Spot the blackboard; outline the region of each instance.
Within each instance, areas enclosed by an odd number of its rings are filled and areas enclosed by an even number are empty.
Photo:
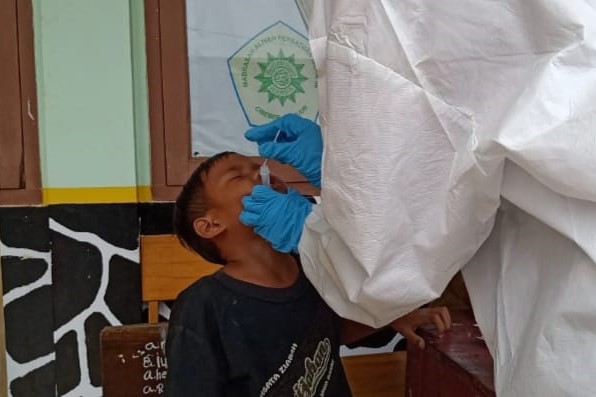
[[[165,352],[165,342],[167,331],[167,322],[157,324],[145,324],[110,327],[104,328],[101,333],[101,358],[103,393],[103,397],[114,397],[159,396],[164,394],[164,388],[167,375],[167,362]]]

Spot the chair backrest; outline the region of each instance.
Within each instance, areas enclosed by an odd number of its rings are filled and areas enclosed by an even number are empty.
[[[141,236],[140,246],[141,254],[142,300],[150,305],[148,323],[157,323],[159,315],[159,301],[174,300],[179,293],[195,281],[218,270],[220,266],[206,261],[182,246],[176,237],[172,235],[153,235],[149,236]]]
[[[157,324],[140,324],[120,326],[111,326],[103,328],[100,335],[101,351],[101,366],[103,393],[103,397],[157,397],[163,394],[167,375],[167,365],[164,347],[167,331],[167,322]]]
[[[220,266],[207,262],[183,247],[174,235],[154,235],[152,236],[141,236],[141,262],[142,300],[149,303],[149,324],[142,324],[108,327],[103,329],[100,336],[101,348],[103,395],[107,397],[159,396],[163,394],[167,368],[164,347],[167,330],[167,323],[157,323],[159,315],[159,301],[174,300],[181,291],[198,279],[217,270]]]

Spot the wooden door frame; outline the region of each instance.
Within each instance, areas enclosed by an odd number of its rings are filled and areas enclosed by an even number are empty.
[[[39,204],[41,200],[41,181],[38,127],[34,45],[33,16],[31,0],[0,0],[7,3],[14,2],[16,6],[18,45],[18,56],[20,88],[20,95],[11,99],[20,103],[21,116],[21,127],[22,147],[21,162],[19,171],[21,179],[19,189],[0,189],[0,205],[25,204]]]

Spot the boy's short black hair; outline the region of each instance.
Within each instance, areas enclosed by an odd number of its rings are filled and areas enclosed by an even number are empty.
[[[193,224],[196,219],[205,215],[208,209],[207,201],[205,191],[204,177],[214,165],[220,160],[236,153],[232,152],[222,152],[211,157],[200,164],[190,177],[182,189],[175,203],[174,210],[174,229],[177,236],[181,243],[189,249],[195,252],[210,262],[225,265],[226,261],[213,241],[201,237],[195,232]]]

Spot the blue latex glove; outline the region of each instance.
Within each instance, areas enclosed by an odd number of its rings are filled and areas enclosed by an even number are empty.
[[[287,114],[271,122],[252,128],[245,133],[245,138],[258,143],[260,155],[266,158],[271,158],[293,166],[316,187],[321,187],[321,165],[323,146],[320,126],[310,120],[301,117],[295,114]],[[273,142],[278,130],[280,132],[277,142]]]
[[[245,225],[254,227],[256,233],[271,243],[274,249],[281,252],[296,252],[306,218],[312,210],[313,205],[309,200],[293,189],[289,189],[287,194],[279,193],[267,186],[257,185],[253,188],[252,195],[243,197],[242,202],[244,209],[240,215],[240,221]]]

